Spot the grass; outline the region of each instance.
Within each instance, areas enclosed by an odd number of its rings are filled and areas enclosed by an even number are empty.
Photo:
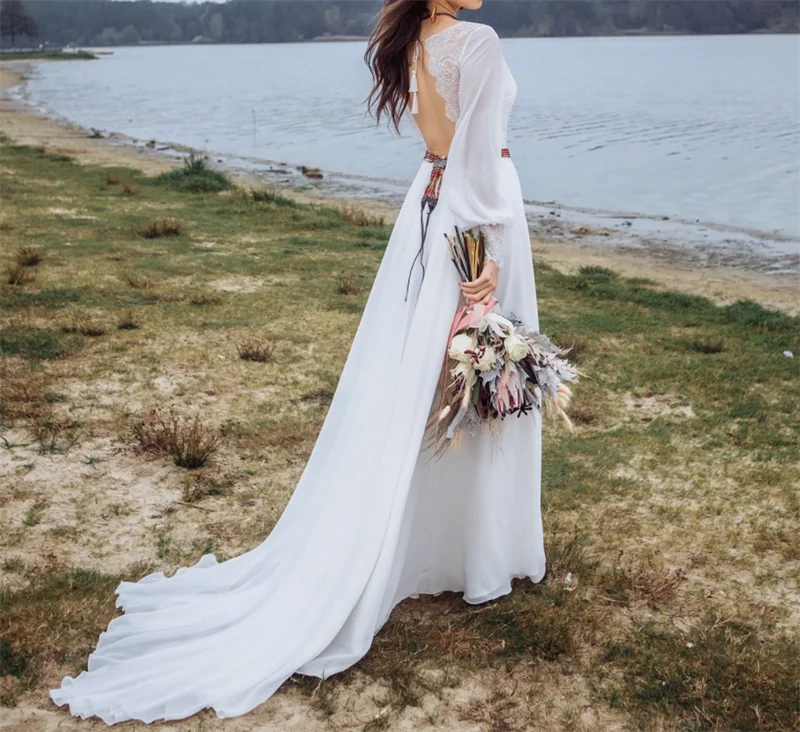
[[[96,54],[86,51],[67,52],[59,51],[42,51],[20,52],[0,52],[0,61],[19,61],[42,60],[92,60],[97,58]]]
[[[237,350],[241,360],[265,363],[271,362],[274,358],[275,352],[275,345],[271,343],[248,340],[237,345]]]
[[[650,621],[629,631],[623,641],[608,644],[603,661],[621,669],[621,680],[607,689],[610,699],[632,711],[643,729],[655,724],[659,714],[683,723],[685,729],[777,730],[796,729],[800,718],[796,704],[787,704],[787,700],[797,698],[797,680],[800,676],[800,641],[786,633],[779,634],[777,640],[766,640],[764,630],[749,620],[706,614],[686,633]]]
[[[180,414],[174,409],[165,410],[157,407],[150,410],[133,424],[133,434],[140,447],[146,451],[170,456],[176,466],[192,470],[203,467],[218,448],[221,438],[219,432],[207,426],[198,415],[189,416]]]
[[[140,229],[140,235],[147,239],[154,239],[173,236],[180,236],[183,230],[183,222],[173,216],[168,216],[163,218],[152,221]]]
[[[125,564],[132,550],[149,567],[168,571],[194,562],[211,546],[219,556],[234,556],[257,545],[272,529],[299,479],[327,411],[390,231],[383,223],[332,207],[300,204],[277,189],[233,189],[196,161],[156,180],[128,169],[95,167],[6,141],[3,146],[3,266],[38,272],[35,280],[1,285],[2,451],[15,468],[0,493],[7,516],[0,531],[5,567],[0,657],[4,669],[3,704],[43,695],[65,673],[77,673],[114,611],[113,590],[120,577],[140,578],[146,569]],[[401,602],[356,668],[326,680],[292,680],[326,724],[344,728],[357,698],[366,705],[359,725],[375,730],[450,724],[457,713],[481,729],[785,730],[796,724],[798,553],[800,401],[796,362],[782,352],[800,352],[798,319],[746,301],[725,306],[592,266],[567,276],[536,261],[541,326],[587,374],[570,408],[575,433],[547,420],[543,457],[543,501],[548,570],[544,583],[516,582],[512,595],[474,608],[451,593]],[[172,218],[183,223],[179,235],[144,238],[142,226]],[[459,712],[449,705],[454,693],[467,700]],[[365,678],[375,691],[361,696]]]
[[[176,190],[195,193],[206,193],[227,190],[233,187],[230,179],[224,174],[212,168],[208,156],[198,156],[192,153],[185,159],[182,167],[159,176],[155,179],[157,183]]]

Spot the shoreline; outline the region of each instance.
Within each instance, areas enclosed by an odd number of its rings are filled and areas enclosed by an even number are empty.
[[[625,277],[644,277],[663,287],[704,296],[721,305],[741,299],[751,299],[793,315],[800,313],[800,290],[796,273],[778,271],[757,253],[758,239],[745,231],[736,247],[725,249],[732,240],[724,228],[704,229],[717,239],[717,247],[706,242],[688,244],[680,239],[678,228],[688,222],[669,221],[661,231],[653,225],[657,218],[607,214],[601,216],[553,204],[527,203],[534,259],[570,275],[583,266],[603,266],[618,272]],[[37,146],[74,157],[81,163],[108,166],[129,166],[154,176],[175,166],[177,160],[191,151],[190,147],[159,141],[151,147],[120,133],[109,132],[101,138],[91,138],[91,131],[73,123],[42,114],[23,99],[13,99],[8,92],[26,81],[22,65],[41,62],[0,62],[0,88],[2,92],[0,130],[18,144]],[[238,184],[246,186],[276,186],[300,201],[363,208],[368,214],[383,216],[391,223],[395,218],[406,186],[398,181],[396,193],[387,193],[388,180],[367,195],[353,187],[351,176],[326,171],[322,182],[308,180],[292,165],[258,161],[254,164],[210,154],[216,164],[222,164]],[[601,218],[609,219],[607,226],[597,225]]]

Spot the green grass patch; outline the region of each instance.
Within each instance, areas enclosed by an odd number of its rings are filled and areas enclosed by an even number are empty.
[[[0,659],[4,673],[18,678],[24,689],[35,687],[47,666],[56,663],[75,674],[84,669],[87,656],[94,648],[99,634],[115,614],[114,590],[122,578],[84,570],[75,570],[63,573],[34,574],[28,586],[20,590],[0,589],[0,605],[3,609],[2,625],[0,629]]]
[[[797,729],[800,719],[797,703],[797,680],[800,676],[800,644],[797,639],[781,633],[769,635],[750,621],[724,618],[710,614],[703,617],[692,630],[685,633],[649,622],[630,632],[625,641],[608,644],[603,661],[621,670],[622,682],[606,691],[613,704],[631,712],[638,721],[640,729],[655,729],[661,716],[683,725],[682,729],[717,730],[779,731]]]
[[[82,346],[82,341],[78,336],[65,334],[56,329],[48,328],[25,328],[18,326],[8,326],[0,329],[0,354],[5,356],[17,355],[30,360],[53,359],[63,358],[77,351]]]
[[[0,52],[0,61],[24,61],[37,60],[60,61],[83,60],[92,60],[97,59],[96,55],[88,51],[64,52],[58,51],[7,52]]]
[[[211,167],[208,156],[198,156],[193,153],[184,160],[181,168],[162,174],[155,179],[156,183],[181,191],[193,193],[207,193],[227,190],[232,187],[232,183],[227,175]]]

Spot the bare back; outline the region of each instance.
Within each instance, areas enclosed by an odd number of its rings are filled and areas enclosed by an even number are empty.
[[[412,71],[416,67],[417,95],[417,112],[411,115],[416,124],[429,151],[446,158],[455,132],[457,110],[453,110],[452,88],[454,80],[457,94],[457,66],[450,55],[446,55],[453,43],[458,42],[460,21],[442,17],[435,25],[424,24],[418,41],[409,50],[409,66]],[[410,97],[408,110],[412,109],[412,101]]]

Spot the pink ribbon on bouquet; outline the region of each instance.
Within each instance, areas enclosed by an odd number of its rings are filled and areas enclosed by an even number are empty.
[[[448,348],[455,334],[467,327],[475,327],[483,317],[494,309],[499,303],[496,299],[492,298],[488,304],[478,304],[473,306],[465,305],[458,309],[455,315],[452,323],[448,340]]]

